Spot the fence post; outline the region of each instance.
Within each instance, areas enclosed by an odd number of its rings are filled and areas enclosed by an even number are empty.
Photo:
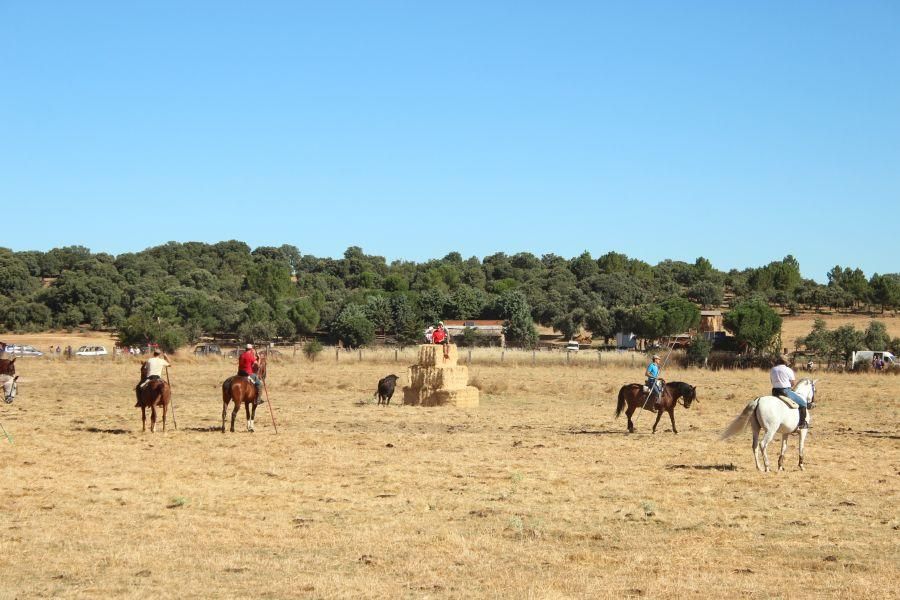
[[[359,348],[358,353],[359,358],[359,362],[362,362],[363,357],[363,353],[362,348]]]
[[[536,351],[533,347],[532,352],[532,366],[535,366],[536,362]]]
[[[503,364],[505,359],[505,349],[503,349],[501,353],[501,364]]]
[[[570,362],[570,352],[568,349],[566,352],[566,364],[568,365]]]
[[[467,365],[471,365],[472,355],[472,349],[470,348],[469,347],[468,352]]]
[[[598,354],[597,352],[598,358],[598,365],[601,364],[602,364],[602,355],[601,351],[598,350]]]
[[[398,350],[399,349],[395,348],[395,362],[398,362]]]
[[[336,346],[335,349],[335,356],[336,362],[339,362],[339,347]]]
[[[632,353],[631,358],[632,359],[631,361],[632,365],[630,366],[634,367],[635,363],[635,355],[636,354]]]

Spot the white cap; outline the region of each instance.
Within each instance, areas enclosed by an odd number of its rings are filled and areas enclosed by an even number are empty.
[[[247,344],[246,345],[246,349],[253,349],[253,345],[249,343]]]

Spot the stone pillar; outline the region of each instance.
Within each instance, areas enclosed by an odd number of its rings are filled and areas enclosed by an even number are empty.
[[[444,358],[444,346],[435,344],[420,345],[417,364],[409,367],[408,372],[409,385],[403,388],[404,404],[426,406],[438,406],[477,407],[479,403],[479,389],[468,385],[468,370],[466,366],[458,365],[458,351],[456,345],[451,344],[447,347],[448,357]]]

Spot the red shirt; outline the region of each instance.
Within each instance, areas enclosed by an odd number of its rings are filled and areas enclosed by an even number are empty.
[[[253,350],[249,349],[240,355],[239,360],[239,370],[249,374],[257,371],[257,358]]]
[[[446,337],[446,331],[442,328],[438,328],[433,332],[432,337],[432,343],[436,344],[440,344],[444,341]]]

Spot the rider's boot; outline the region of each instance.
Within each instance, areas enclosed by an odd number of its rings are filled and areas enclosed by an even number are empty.
[[[807,407],[801,406],[799,408],[799,422],[798,429],[808,429],[808,424],[806,420],[807,414]]]

